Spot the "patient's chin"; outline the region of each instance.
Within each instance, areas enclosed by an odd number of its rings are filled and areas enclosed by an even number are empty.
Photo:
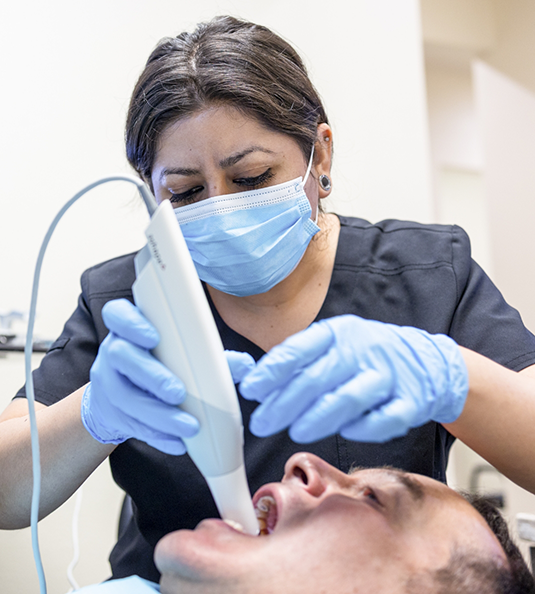
[[[223,581],[193,581],[186,579],[182,576],[164,573],[160,580],[160,588],[161,594],[262,594],[258,588],[252,589],[243,589],[237,581],[231,584]]]
[[[194,581],[186,580],[183,576],[179,576],[175,574],[163,573],[160,582],[160,586],[161,594],[210,594],[223,593],[223,591],[213,587],[213,584],[209,585],[210,584]]]

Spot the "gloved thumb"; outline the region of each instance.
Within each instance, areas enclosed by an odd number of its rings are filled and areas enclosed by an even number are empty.
[[[226,350],[225,353],[232,377],[235,384],[239,383],[245,376],[250,371],[255,367],[256,363],[253,357],[248,353],[229,350]]]

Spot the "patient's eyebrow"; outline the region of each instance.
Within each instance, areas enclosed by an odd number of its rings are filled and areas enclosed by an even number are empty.
[[[386,473],[407,488],[414,501],[421,501],[425,496],[425,492],[421,484],[410,474],[404,471],[389,466],[385,466],[378,469]],[[348,476],[366,469],[365,467],[357,466],[352,466],[348,472]]]
[[[420,501],[424,499],[425,493],[423,488],[421,484],[409,474],[399,471],[390,473],[397,478],[397,480],[405,486],[415,501]]]

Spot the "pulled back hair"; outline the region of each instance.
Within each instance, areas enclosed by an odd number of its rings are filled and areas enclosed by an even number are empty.
[[[462,493],[465,499],[482,515],[502,546],[507,558],[507,564],[505,565],[474,550],[454,550],[446,566],[416,579],[407,587],[407,594],[463,594],[535,594],[535,580],[520,551],[512,539],[506,522],[497,507],[487,498],[472,494]]]
[[[232,106],[253,117],[268,129],[288,135],[296,141],[307,159],[316,139],[317,125],[328,122],[320,97],[308,77],[305,66],[296,51],[283,39],[265,27],[228,16],[219,16],[208,22],[199,24],[192,33],[185,32],[173,38],[163,38],[150,56],[133,92],[127,116],[125,136],[128,161],[143,179],[149,182],[160,136],[168,126],[205,108],[224,104]]]

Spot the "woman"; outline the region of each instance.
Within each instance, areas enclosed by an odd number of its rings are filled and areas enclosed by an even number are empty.
[[[309,441],[308,450],[340,469],[387,464],[444,481],[448,450],[457,436],[520,485],[535,492],[531,458],[535,412],[535,339],[470,256],[468,237],[458,228],[387,221],[379,224],[322,213],[319,202],[329,194],[333,136],[319,98],[294,50],[269,30],[225,16],[160,44],[153,52],[133,94],[126,127],[127,155],[133,167],[151,185],[157,200],[171,199],[209,301],[235,378],[241,384],[246,463],[251,490],[281,477],[285,460]],[[209,492],[180,440],[197,432],[197,420],[175,408],[184,399],[184,386],[149,354],[159,337],[132,304],[133,256],[129,254],[84,272],[79,306],[35,375],[43,469],[42,516],[57,508],[108,455],[116,482],[133,498],[133,513],[110,557],[114,578],[135,574],[157,582],[159,574],[152,560],[154,547],[163,535],[180,528],[194,528],[200,520],[217,514]],[[0,458],[2,477],[0,519],[2,528],[15,528],[28,523],[31,479],[24,389],[2,415]]]

